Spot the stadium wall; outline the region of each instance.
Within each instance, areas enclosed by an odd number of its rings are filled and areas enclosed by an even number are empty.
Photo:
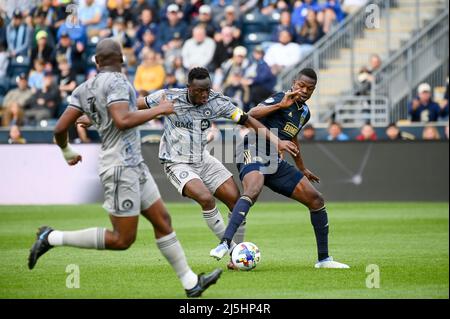
[[[372,143],[352,142],[330,143],[324,142],[302,143],[302,152],[306,165],[321,178],[321,183],[317,186],[327,200],[334,201],[449,201],[449,144],[445,141],[415,141],[413,142],[378,142]],[[0,204],[76,204],[102,202],[103,194],[97,171],[99,144],[75,145],[76,149],[83,155],[83,162],[79,165],[70,168],[64,161],[57,147],[50,144],[33,145],[0,145]],[[167,201],[188,201],[180,197],[168,181],[158,160],[158,144],[144,143],[142,148],[144,157],[160,189],[163,198]],[[269,190],[265,189],[259,200],[272,201],[280,201],[285,199]],[[237,172],[234,164],[226,164],[238,181]],[[228,152],[232,150],[232,145],[227,143],[222,150]]]

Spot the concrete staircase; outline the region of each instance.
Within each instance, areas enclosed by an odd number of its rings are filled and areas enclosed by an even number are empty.
[[[388,53],[387,43],[387,18],[385,12],[381,12],[380,28],[374,29],[370,29],[366,28],[363,33],[363,37],[354,39],[354,66],[355,78],[360,68],[369,65],[369,59],[372,54],[378,54],[383,61],[391,54],[398,49],[411,37],[416,26],[416,0],[397,0],[397,6],[391,7],[389,15],[390,19],[390,49]],[[338,58],[325,60],[324,68],[319,69],[319,81],[315,93],[309,103],[313,106],[314,111],[319,111],[319,114],[326,114],[330,109],[336,99],[347,92],[351,92],[353,87],[351,69],[351,48],[339,50]],[[419,15],[420,27],[422,27],[429,21],[433,19],[445,5],[445,0],[420,1],[420,8]]]

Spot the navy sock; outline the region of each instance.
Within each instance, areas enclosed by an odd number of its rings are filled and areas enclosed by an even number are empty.
[[[328,236],[329,230],[327,214],[325,206],[317,211],[310,212],[311,220],[314,230],[316,238],[318,254],[318,260],[320,261],[329,257],[328,252]]]
[[[249,197],[245,196],[241,196],[235,205],[230,219],[224,234],[222,241],[226,241],[229,247],[232,239],[234,236],[238,228],[244,220],[249,210],[253,203]]]

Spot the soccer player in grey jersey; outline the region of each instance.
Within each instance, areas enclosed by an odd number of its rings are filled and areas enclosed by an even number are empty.
[[[164,169],[169,180],[181,194],[198,202],[202,209],[202,214],[208,226],[220,240],[225,232],[225,226],[222,216],[217,208],[214,197],[218,198],[232,211],[235,204],[240,197],[239,190],[231,174],[222,163],[208,153],[205,149],[207,142],[207,133],[212,121],[219,118],[227,118],[237,123],[261,132],[278,146],[279,151],[287,150],[290,154],[297,154],[298,148],[290,141],[282,141],[268,130],[257,120],[249,116],[231,102],[229,98],[220,93],[211,90],[211,80],[207,69],[198,67],[189,71],[187,89],[173,89],[161,90],[138,100],[139,108],[147,107],[151,109],[157,108],[163,95],[174,104],[175,112],[165,117],[164,126],[164,132],[160,144],[159,157],[164,165]],[[245,223],[242,223],[233,240],[238,243],[243,241]],[[233,268],[230,262],[227,267]]]
[[[221,269],[217,269],[209,274],[195,274],[189,267],[183,250],[171,225],[171,220],[162,200],[157,186],[142,158],[140,144],[140,134],[137,126],[142,124],[160,115],[167,115],[174,112],[173,103],[161,97],[157,108],[137,111],[135,91],[124,75],[120,73],[123,60],[120,44],[111,39],[104,39],[97,44],[95,57],[99,72],[96,77],[85,82],[75,89],[70,100],[70,104],[57,123],[54,132],[56,142],[61,149],[65,160],[70,165],[74,165],[81,161],[82,157],[69,146],[67,138],[67,130],[84,113],[96,127],[102,138],[102,146],[100,156],[99,172],[105,194],[104,208],[108,211],[113,227],[113,231],[102,228],[92,228],[75,231],[59,231],[43,225],[38,231],[36,240],[30,251],[28,267],[32,270],[40,256],[55,246],[70,246],[84,248],[123,250],[129,248],[136,238],[139,213],[152,223],[158,248],[174,269],[182,284],[188,297],[197,297],[220,277]]]

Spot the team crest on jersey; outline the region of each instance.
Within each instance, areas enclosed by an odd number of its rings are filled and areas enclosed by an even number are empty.
[[[181,179],[185,179],[188,175],[188,172],[186,171],[182,171],[179,175],[179,176]]]
[[[131,200],[127,199],[126,201],[125,199],[122,203],[122,208],[126,210],[129,210],[133,208],[133,202]]]
[[[203,115],[207,117],[210,117],[212,114],[212,110],[208,108],[207,108],[203,110]]]
[[[209,128],[210,126],[210,121],[206,119],[203,119],[201,122],[201,130],[203,131]]]

